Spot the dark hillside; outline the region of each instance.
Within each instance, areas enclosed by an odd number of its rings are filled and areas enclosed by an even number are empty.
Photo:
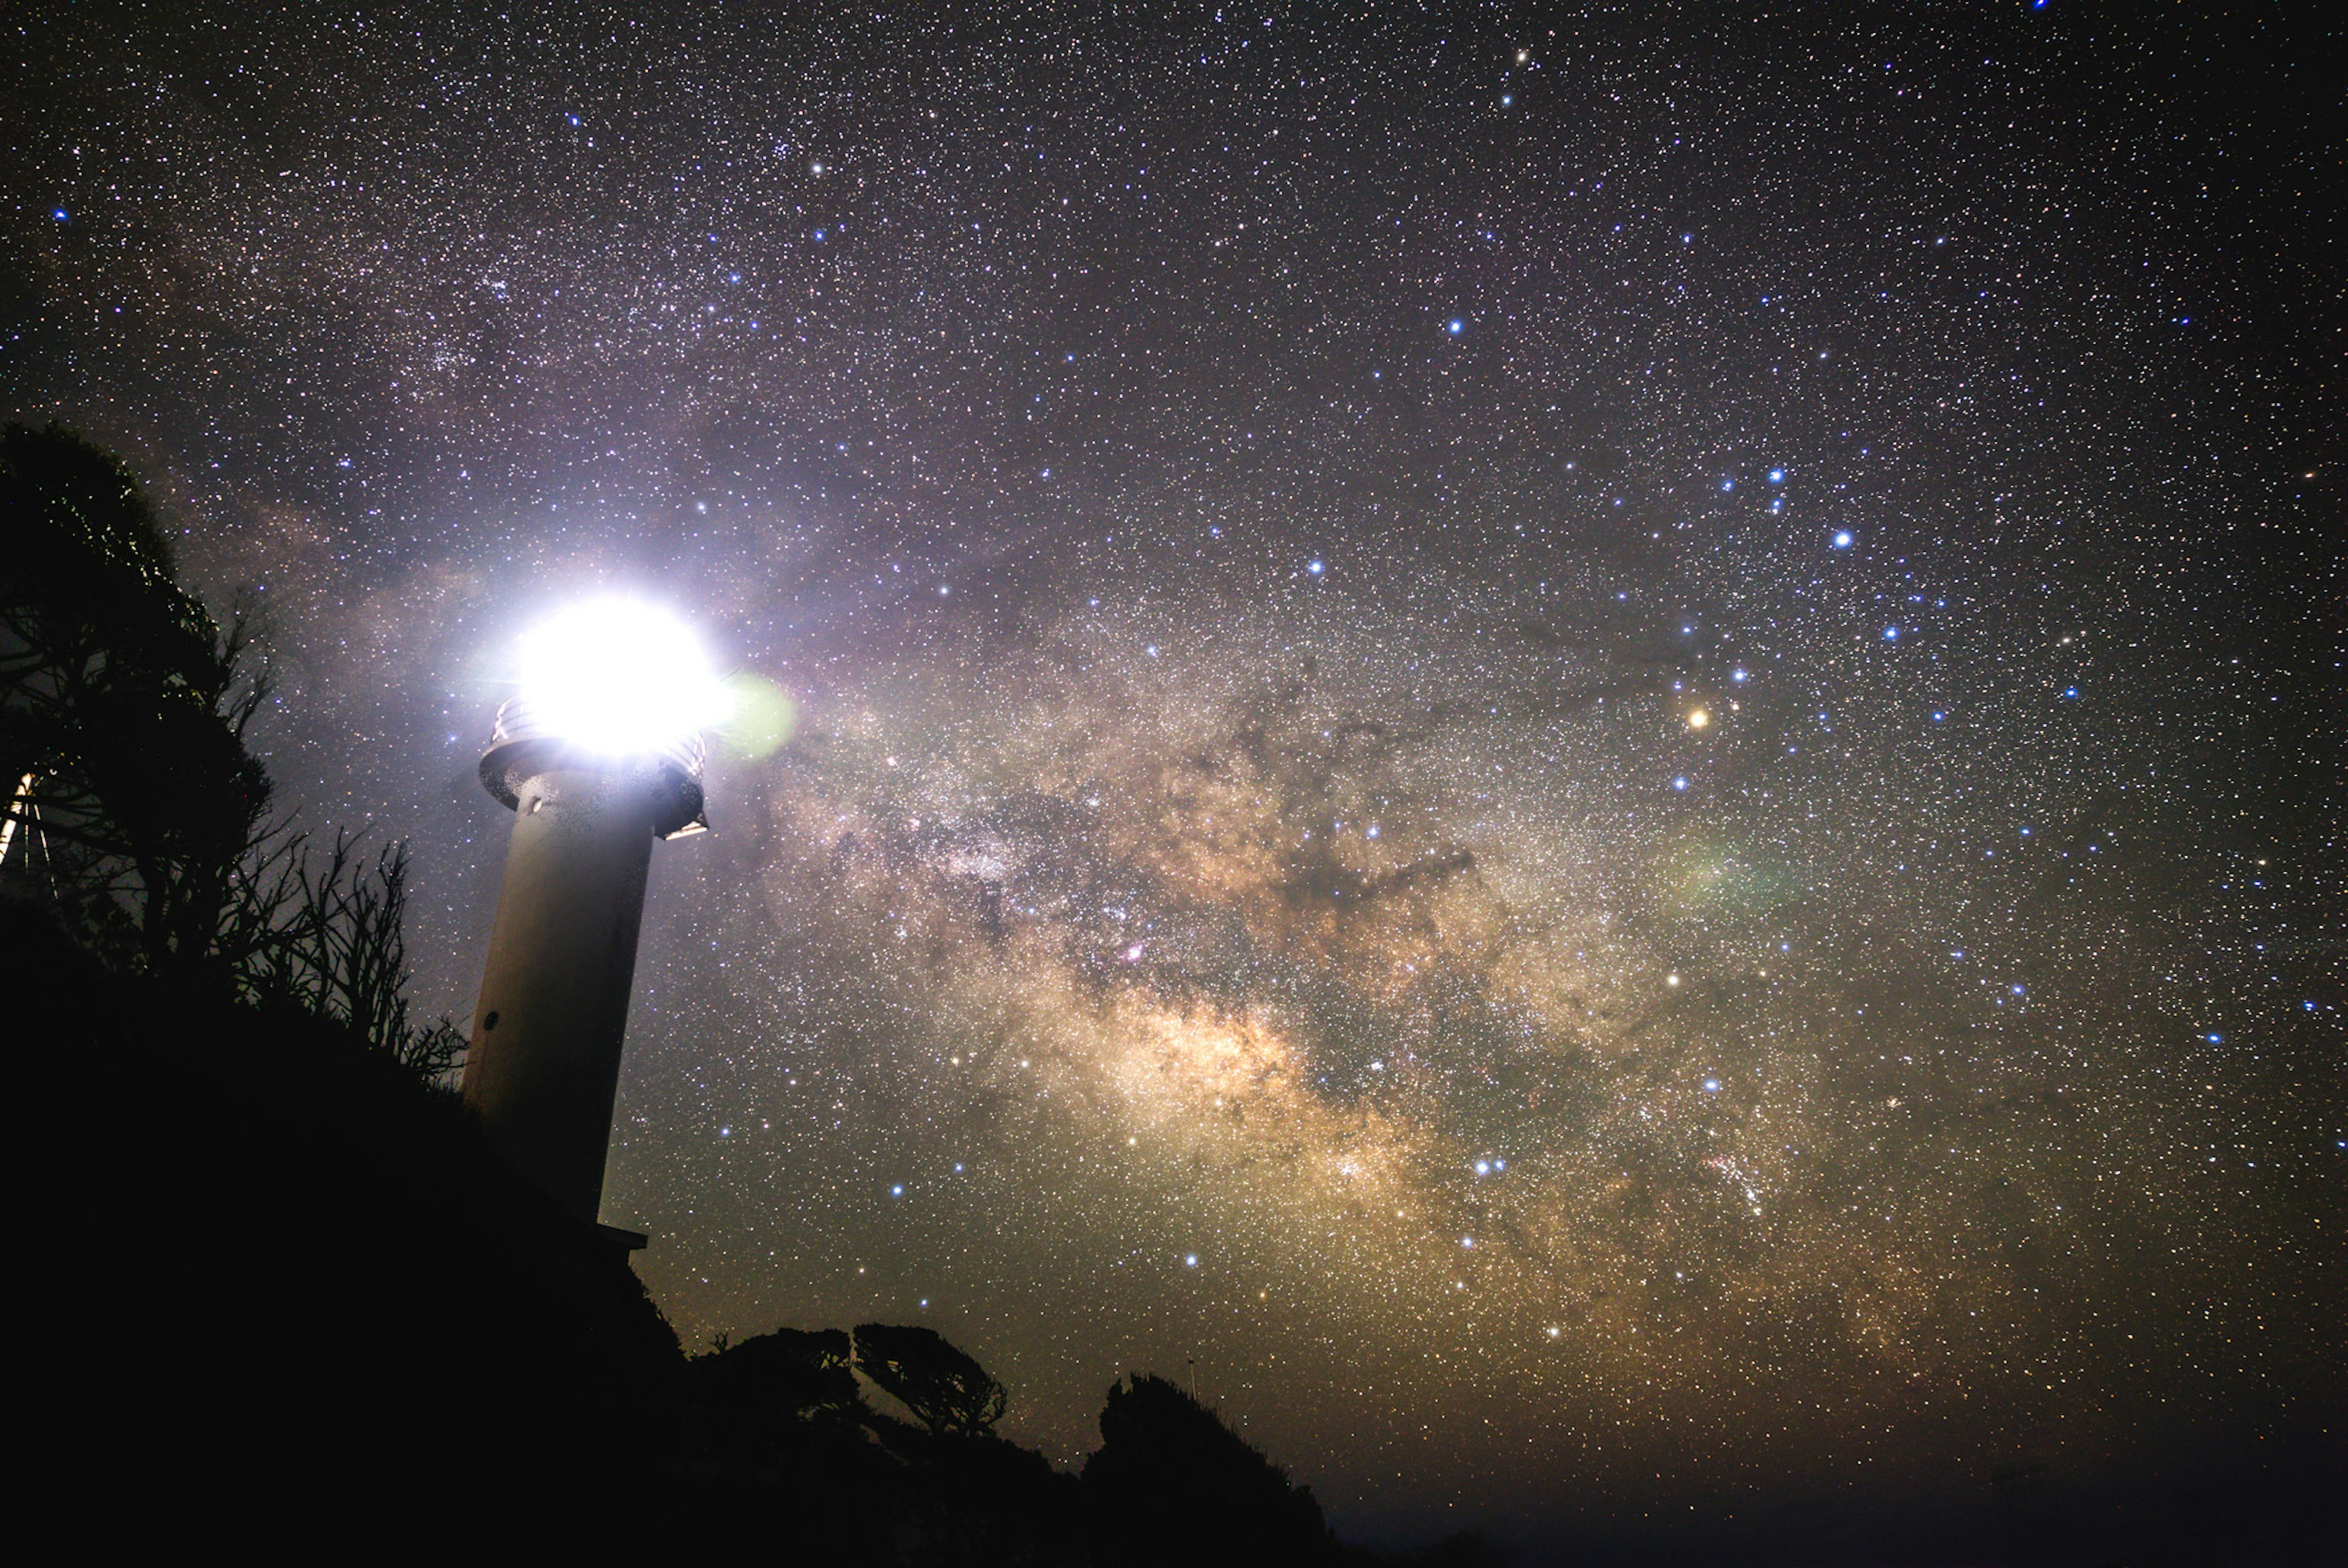
[[[617,1248],[569,1218],[497,1159],[451,1096],[341,1028],[298,1010],[190,999],[150,979],[109,970],[70,938],[47,910],[15,893],[0,899],[0,975],[26,1020],[16,1102],[40,1348],[20,1349],[45,1496],[124,1544],[263,1539],[340,1553],[359,1539],[483,1539],[755,1546],[807,1563],[945,1564],[1338,1561],[1313,1498],[1170,1383],[1141,1376],[1112,1390],[1101,1452],[1081,1481],[993,1432],[1003,1392],[969,1357],[925,1329],[776,1330],[690,1358]],[[867,1367],[923,1418],[920,1425],[876,1411],[857,1378]]]
[[[37,1311],[53,1348],[32,1358],[52,1485],[130,1491],[118,1528],[179,1529],[203,1518],[300,1529],[305,1520],[532,1513],[599,1496],[644,1498],[684,1363],[675,1336],[617,1250],[575,1225],[495,1159],[456,1104],[346,1034],[306,1014],[200,1003],[100,968],[36,908],[0,906],[0,962],[19,1011],[46,1020],[22,1036],[17,1113],[26,1160]]]

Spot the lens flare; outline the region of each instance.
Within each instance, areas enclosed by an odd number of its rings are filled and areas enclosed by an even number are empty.
[[[788,743],[798,725],[798,708],[790,694],[774,682],[747,671],[739,671],[725,682],[733,708],[720,733],[720,739],[728,753],[747,761],[766,757]]]

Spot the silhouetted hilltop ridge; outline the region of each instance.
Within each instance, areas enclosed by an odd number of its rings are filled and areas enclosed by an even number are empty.
[[[19,1104],[36,1181],[34,1249],[58,1354],[30,1368],[46,1489],[128,1540],[290,1536],[343,1551],[354,1527],[376,1535],[528,1532],[531,1540],[750,1546],[821,1563],[1308,1563],[1342,1558],[1312,1496],[1170,1381],[1141,1373],[1115,1385],[1101,1419],[1104,1445],[1078,1478],[994,1434],[1005,1391],[974,1359],[926,1327],[893,1325],[764,1333],[689,1358],[617,1248],[530,1187],[489,1150],[456,1100],[349,1031],[294,1008],[231,1003],[103,966],[20,889],[0,897],[0,984],[40,1003]],[[909,1421],[868,1403],[868,1382],[916,1414]]]

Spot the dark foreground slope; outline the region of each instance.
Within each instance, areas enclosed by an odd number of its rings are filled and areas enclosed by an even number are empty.
[[[1101,1451],[1079,1479],[992,1433],[1002,1393],[974,1363],[922,1329],[776,1332],[689,1359],[620,1252],[523,1184],[489,1150],[457,1102],[316,1018],[195,999],[101,968],[36,907],[0,898],[0,984],[11,999],[25,1307],[14,1361],[38,1511],[118,1547],[244,1542],[337,1556],[389,1544],[648,1551],[717,1547],[820,1563],[1333,1563],[1367,1559],[1337,1547],[1313,1499],[1170,1383],[1138,1377],[1112,1390]],[[917,1425],[873,1408],[859,1367],[923,1418]],[[1429,1561],[1476,1563],[1481,1553],[1457,1542]],[[919,1354],[958,1376],[924,1387]]]
[[[479,1139],[456,1103],[314,1018],[205,1003],[101,969],[36,910],[0,907],[0,973],[18,1023],[15,1104],[26,1235],[18,1254],[36,1348],[19,1343],[51,1496],[76,1500],[106,1532],[187,1531],[220,1524],[298,1531],[324,1517],[347,1529],[390,1528],[406,1520],[607,1509],[658,1474],[673,1388],[683,1363],[675,1336],[621,1255],[514,1177]]]

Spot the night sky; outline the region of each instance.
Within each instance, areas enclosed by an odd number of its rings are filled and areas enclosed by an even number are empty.
[[[2338,41],[2260,8],[2215,19],[2029,5],[1437,10],[1032,6],[787,17],[748,6],[644,7],[10,7],[0,411],[82,428],[142,473],[213,603],[257,588],[283,686],[261,743],[288,807],[414,843],[418,999],[469,1022],[508,828],[473,772],[523,628],[591,589],[653,598],[699,624],[747,700],[711,763],[711,835],[657,849],[604,1214],[654,1235],[637,1266],[685,1339],[881,1319],[934,1326],[1011,1386],[1010,1432],[1074,1460],[1119,1368],[1180,1377],[1315,1491],[1349,1534],[1810,1528],[1816,1518],[1992,1519],[2002,1468],[2079,1497],[2337,1440],[2348,1096],[2342,1030],[2340,415]]]

